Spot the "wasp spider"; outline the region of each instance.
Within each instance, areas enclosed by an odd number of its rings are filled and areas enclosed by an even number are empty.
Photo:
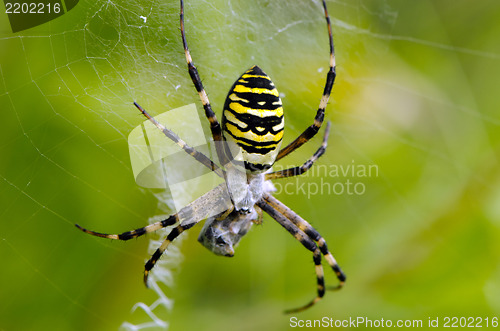
[[[198,161],[224,179],[225,182],[166,219],[139,229],[118,234],[104,234],[88,230],[76,225],[81,230],[92,235],[111,239],[128,240],[165,227],[177,224],[145,265],[144,280],[146,287],[148,275],[169,244],[183,232],[207,217],[208,211],[216,205],[222,203],[221,197],[229,192],[230,202],[223,211],[214,216],[208,217],[198,239],[201,243],[217,255],[232,256],[234,252],[233,248],[247,232],[253,223],[260,223],[263,210],[280,224],[304,246],[313,253],[317,282],[317,296],[307,304],[299,308],[288,310],[289,313],[305,310],[319,301],[325,294],[324,272],[321,261],[323,255],[339,280],[339,284],[331,289],[338,289],[343,286],[346,278],[328,248],[324,239],[311,225],[288,207],[271,195],[273,188],[270,180],[300,175],[307,171],[326,149],[330,123],[327,123],[322,145],[303,165],[271,173],[270,168],[274,163],[294,151],[316,135],[323,122],[325,111],[336,75],[334,50],[330,19],[325,1],[323,5],[328,31],[330,51],[330,62],[323,94],[313,123],[302,132],[295,140],[285,147],[280,149],[284,127],[284,118],[282,104],[277,90],[270,78],[257,66],[253,66],[239,77],[229,91],[223,110],[222,125],[217,120],[189,51],[185,34],[183,0],[180,0],[180,30],[189,74],[202,102],[215,144],[219,165],[200,152],[189,146],[177,135],[155,120],[149,113],[136,103],[133,104],[170,139]],[[240,152],[239,158],[233,155],[233,150],[227,146],[231,143],[238,147]]]

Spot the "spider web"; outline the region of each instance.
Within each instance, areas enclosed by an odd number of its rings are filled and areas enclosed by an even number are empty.
[[[178,29],[178,1],[81,1],[73,10],[50,23],[12,35],[5,13],[0,20],[0,100],[2,107],[0,182],[0,255],[2,259],[0,328],[5,330],[58,329],[138,329],[142,327],[191,329],[200,325],[191,316],[199,316],[207,331],[234,324],[240,329],[288,329],[288,317],[277,317],[281,310],[305,303],[314,294],[314,275],[309,253],[269,219],[245,238],[232,261],[212,255],[196,243],[196,233],[176,243],[152,274],[166,283],[148,292],[141,283],[144,260],[159,243],[156,236],[123,243],[84,236],[73,227],[75,223],[97,231],[116,233],[140,227],[169,213],[172,199],[161,191],[142,189],[135,184],[128,156],[127,136],[143,119],[131,103],[135,100],[154,115],[195,102],[201,107],[186,70]],[[369,1],[328,1],[337,50],[338,78],[326,116],[334,123],[328,150],[318,165],[378,165],[379,176],[334,176],[329,168],[325,181],[315,174],[285,181],[296,187],[290,195],[282,190],[277,196],[319,229],[350,278],[347,290],[326,296],[325,301],[303,316],[348,318],[363,315],[379,318],[426,318],[452,312],[487,314],[500,310],[499,202],[500,198],[498,160],[500,119],[495,88],[500,66],[498,2],[473,8],[462,0],[450,11],[443,2],[423,1],[404,5],[391,0]],[[286,144],[312,122],[320,98],[328,63],[327,35],[320,1],[192,1],[186,1],[186,31],[190,48],[212,102],[219,115],[228,88],[242,72],[256,63],[267,72],[280,90],[286,112]],[[310,193],[312,188],[327,188],[346,179],[365,184],[365,194]],[[303,163],[316,150],[321,138],[317,138],[276,166],[282,168]],[[425,295],[439,292],[442,298],[430,304]],[[183,240],[184,263],[176,245]]]

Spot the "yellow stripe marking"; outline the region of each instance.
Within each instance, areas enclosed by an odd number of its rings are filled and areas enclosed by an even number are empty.
[[[234,111],[240,114],[248,114],[246,113],[253,115],[263,118],[273,116],[277,116],[279,117],[283,115],[283,109],[284,108],[280,107],[274,110],[262,109],[254,109],[247,107],[244,106],[238,103],[234,102],[229,104],[229,108]]]
[[[252,146],[257,149],[277,149],[275,148],[279,145],[278,144],[274,144],[266,146],[256,146],[249,143],[243,141],[237,140],[232,137],[241,147],[241,145],[248,146]],[[268,154],[270,153],[272,152],[268,152]]]
[[[250,140],[258,142],[273,142],[278,143],[279,141],[283,136],[283,131],[281,131],[275,135],[269,132],[268,134],[264,135],[258,135],[250,131],[244,133],[242,132],[235,126],[230,123],[226,123],[226,127],[228,131],[229,131],[235,136],[240,138],[244,138]]]
[[[239,141],[237,141],[239,145],[252,146],[257,149],[276,149],[277,145],[278,144],[274,144],[266,146],[255,146],[251,144],[241,141],[237,140]]]
[[[284,128],[284,121],[281,122],[281,123],[277,125],[272,127],[273,130],[276,131],[280,130]]]
[[[279,97],[279,94],[276,88],[275,88],[271,90],[264,88],[252,88],[246,87],[242,85],[236,85],[233,90],[233,91],[243,93],[247,92],[251,93],[264,94],[269,94]]]
[[[225,118],[230,122],[237,124],[240,127],[244,129],[248,127],[248,124],[241,121],[237,119],[233,113],[226,111],[224,114]]]
[[[271,79],[267,76],[257,75],[248,74],[244,74],[240,77],[245,78],[263,78],[269,80]]]
[[[246,99],[241,98],[236,95],[237,94],[231,93],[233,94],[229,95],[229,99],[230,99],[234,101],[242,101],[246,103],[250,102]]]

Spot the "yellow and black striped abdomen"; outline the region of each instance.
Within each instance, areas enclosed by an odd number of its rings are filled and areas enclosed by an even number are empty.
[[[260,172],[269,169],[275,161],[282,141],[284,125],[284,120],[282,104],[277,90],[268,75],[263,72],[258,66],[253,66],[242,75],[234,84],[228,94],[224,107],[222,123],[223,127],[223,134],[226,141],[235,142],[241,149],[246,170],[253,172]]]

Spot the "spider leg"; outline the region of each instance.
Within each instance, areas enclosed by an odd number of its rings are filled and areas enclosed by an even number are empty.
[[[304,173],[311,168],[313,164],[317,161],[317,159],[323,155],[327,147],[327,142],[329,135],[331,124],[331,122],[328,122],[325,131],[322,144],[314,154],[301,166],[287,169],[266,174],[265,176],[265,180],[269,180],[281,178],[291,177],[303,174]]]
[[[204,219],[218,213],[223,213],[229,209],[232,209],[232,205],[230,202],[225,184],[221,184],[205,194],[193,202],[183,208],[176,214],[181,223],[170,232],[160,247],[155,252],[145,265],[144,278],[144,282],[147,288],[147,282],[148,276],[151,270],[172,241],[178,237],[182,232],[192,227]]]
[[[178,213],[170,215],[169,217],[161,221],[156,222],[147,226],[119,234],[106,234],[92,231],[84,228],[77,224],[74,225],[82,231],[91,235],[105,238],[123,240],[127,240],[141,236],[158,230],[165,227],[181,222],[181,224],[185,229],[188,228],[188,224],[195,224],[204,219],[216,213],[222,212],[232,208],[225,184],[220,184],[220,185],[211,190],[181,209]]]
[[[147,278],[150,271],[168,246],[179,234],[195,225],[202,220],[213,215],[224,212],[232,207],[225,183],[223,183],[203,195],[183,208],[177,213],[170,216],[166,219],[149,225],[145,227],[119,234],[104,234],[85,229],[77,224],[74,225],[82,231],[95,236],[112,239],[127,240],[143,235],[180,222],[181,224],[176,227],[168,234],[166,239],[153,255],[150,260],[146,263],[145,268],[144,280],[147,287]]]
[[[168,226],[173,225],[179,221],[178,214],[173,214],[166,219],[149,225],[148,226],[129,231],[119,234],[106,234],[92,231],[84,228],[77,224],[74,225],[82,231],[91,235],[105,238],[123,240],[125,241],[134,238],[156,231],[160,229]]]
[[[322,0],[328,30],[330,47],[330,67],[327,76],[322,97],[313,124],[308,127],[302,134],[291,143],[281,150],[280,151],[277,156],[276,161],[281,159],[301,146],[313,137],[314,137],[323,123],[325,111],[336,76],[336,71],[335,56],[332,32],[330,17],[329,17],[325,0]]]
[[[133,104],[140,110],[142,114],[152,122],[158,129],[162,131],[164,135],[175,143],[187,153],[211,170],[215,172],[218,176],[224,178],[223,170],[216,165],[212,160],[202,153],[191,147],[172,131],[170,130],[160,123],[136,102]]]
[[[204,108],[206,116],[210,124],[211,133],[216,146],[217,155],[221,164],[227,164],[228,161],[221,144],[223,142],[221,126],[217,119],[217,118],[211,107],[210,101],[204,88],[197,69],[193,63],[187,43],[184,26],[184,5],[183,0],[180,0],[180,26],[183,45],[189,73],[192,81],[198,93]]]
[[[256,205],[254,205],[254,208],[257,213],[257,219],[251,221],[255,224],[260,225],[261,225],[263,221],[263,213],[261,208]]]
[[[315,269],[317,281],[317,296],[311,301],[305,305],[295,309],[286,310],[285,313],[293,313],[302,311],[312,306],[322,299],[325,293],[324,273],[321,261],[321,253],[319,248],[309,236],[302,230],[288,219],[276,209],[263,199],[256,203],[259,207],[273,218],[298,240],[302,245],[313,253],[313,260],[315,265]]]
[[[147,288],[148,284],[147,282],[149,274],[151,270],[172,241],[176,239],[183,231],[187,230],[199,222],[189,222],[185,225],[181,224],[176,227],[168,234],[166,238],[161,245],[155,252],[150,259],[146,262],[145,266],[144,277],[144,282]]]
[[[266,193],[263,198],[264,200],[280,213],[284,215],[288,219],[296,226],[305,233],[318,244],[319,249],[336,275],[340,283],[335,287],[330,289],[335,290],[342,288],[345,283],[346,277],[333,256],[329,251],[326,243],[324,239],[310,224],[287,206],[271,195]]]
[[[149,273],[170,243],[180,235],[184,231],[192,227],[202,220],[215,214],[224,212],[232,207],[227,191],[226,185],[223,183],[216,187],[188,205],[182,208],[177,214],[181,224],[174,228],[167,236],[165,240],[148,261],[145,266],[144,277],[144,282],[147,288],[147,281]]]

